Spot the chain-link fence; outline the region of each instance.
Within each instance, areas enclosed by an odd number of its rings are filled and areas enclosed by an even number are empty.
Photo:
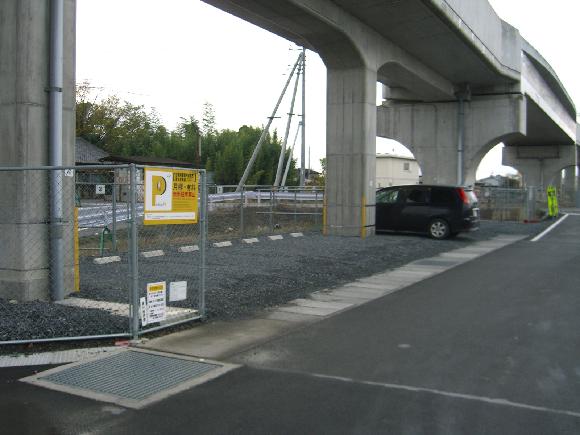
[[[255,237],[268,234],[321,231],[324,196],[324,189],[320,187],[291,187],[277,188],[270,186],[246,186],[236,193],[237,186],[224,186],[214,185],[209,187],[209,238],[216,241],[234,238]]]
[[[145,203],[144,168],[132,165],[100,165],[68,168],[0,168],[0,181],[7,192],[0,197],[0,328],[0,344],[110,337],[138,337],[139,334],[199,318],[204,315],[205,269],[205,250],[207,229],[205,171],[176,169],[176,177],[185,174],[192,179],[190,197],[182,198],[196,204],[197,214],[195,223],[179,224],[161,221],[153,225],[144,225]]]
[[[547,203],[545,197],[545,193],[540,190],[533,187],[522,189],[477,186],[474,190],[478,199],[481,218],[485,220],[506,221],[533,221],[539,219],[545,215],[547,208]]]

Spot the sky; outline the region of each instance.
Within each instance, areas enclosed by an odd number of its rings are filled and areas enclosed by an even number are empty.
[[[273,109],[298,53],[292,43],[197,0],[77,0],[77,82],[88,80],[99,96],[116,95],[131,102],[155,108],[165,126],[172,128],[183,118],[191,116],[201,119],[203,103],[209,102],[215,107],[217,127],[237,130],[242,125],[264,125]],[[576,50],[576,22],[580,12],[580,2],[576,0],[551,0],[548,7],[544,0],[489,0],[500,17],[519,29],[521,34],[542,54],[555,70],[576,104],[580,103],[580,82],[577,78],[580,60]],[[316,53],[307,51],[306,107],[307,145],[309,149],[312,169],[320,169],[319,159],[325,156],[325,130],[326,68]],[[501,165],[501,147],[495,147],[481,162],[478,178],[510,171]],[[273,126],[283,136],[291,96],[289,91],[281,106]],[[396,142],[377,138],[377,152],[410,153]],[[293,158],[300,158],[298,143]],[[294,137],[295,125],[291,129],[289,142]],[[301,113],[299,106],[294,113]]]

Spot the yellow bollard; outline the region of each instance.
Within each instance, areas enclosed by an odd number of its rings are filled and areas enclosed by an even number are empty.
[[[365,239],[367,234],[366,233],[366,196],[363,195],[361,203],[361,208],[362,206],[361,213],[361,238]]]

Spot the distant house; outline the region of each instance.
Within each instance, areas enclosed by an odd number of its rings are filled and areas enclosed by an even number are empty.
[[[77,199],[92,199],[103,197],[96,193],[96,185],[105,185],[105,196],[111,195],[114,188],[117,193],[117,200],[126,201],[130,199],[130,171],[126,168],[114,168],[110,166],[135,164],[141,166],[177,167],[184,168],[194,168],[192,163],[168,158],[141,156],[124,156],[112,155],[81,137],[77,137],[75,144],[75,161],[77,166],[85,166],[92,165],[109,166],[101,169],[93,168],[84,170],[80,169],[76,170]],[[142,200],[143,194],[143,171],[140,167],[136,172],[137,187],[136,191],[138,200]],[[212,183],[210,175],[208,173],[208,184]]]
[[[418,163],[414,158],[410,157],[393,154],[376,154],[376,187],[378,188],[399,185],[420,184],[420,169]]]
[[[306,185],[310,185],[315,184],[317,179],[321,176],[321,173],[312,169],[305,168],[305,183]]]
[[[480,179],[476,181],[476,186],[487,187],[515,188],[521,187],[521,177],[518,175],[511,176],[513,175],[504,176],[500,175],[494,175],[486,178]]]
[[[110,155],[105,151],[81,137],[77,137],[75,143],[75,162],[77,166],[86,165],[99,165],[103,164],[100,159],[106,158]]]
[[[75,174],[76,192],[77,200],[86,199],[94,199],[99,197],[96,191],[96,186],[104,185],[109,186],[113,183],[114,175],[112,170],[90,168],[92,169],[77,169]],[[75,141],[75,163],[77,167],[88,166],[103,165],[102,159],[110,155],[105,151],[81,137],[77,137]],[[109,187],[105,189],[110,194],[111,188]]]

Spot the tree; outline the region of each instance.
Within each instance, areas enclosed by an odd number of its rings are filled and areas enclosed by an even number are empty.
[[[237,131],[225,129],[220,131],[216,130],[214,108],[210,103],[205,103],[201,125],[196,118],[192,116],[181,119],[175,130],[171,131],[161,124],[159,117],[155,110],[121,100],[115,95],[100,99],[92,96],[94,88],[86,81],[77,86],[77,102],[76,106],[77,120],[76,131],[77,135],[113,154],[124,156],[142,156],[165,157],[192,163],[199,167],[214,171],[215,182],[222,184],[237,184],[241,178],[247,164],[262,133],[262,128],[244,125]],[[282,144],[276,130],[267,135],[248,180],[248,184],[272,185]],[[296,161],[292,160],[287,185],[297,184]],[[199,152],[199,142],[200,138],[202,152],[200,157]],[[288,152],[286,159],[291,158]]]
[[[122,102],[117,96],[110,96],[99,101],[97,97],[91,99],[92,88],[88,82],[83,82],[77,88],[76,121],[76,135],[83,138],[113,154],[130,155],[148,155],[152,153],[153,144],[156,140],[158,145],[165,146],[169,137],[166,129],[161,126],[158,116],[154,109],[146,110],[144,106],[138,106],[126,101]]]
[[[317,186],[321,186],[321,187],[325,186],[325,182],[327,166],[327,162],[326,158],[321,158],[320,161],[322,172],[321,174],[316,176],[312,181],[312,185]]]
[[[215,111],[213,106],[210,102],[205,102],[203,106],[202,123],[202,132],[203,136],[211,136],[216,134],[216,128]]]

